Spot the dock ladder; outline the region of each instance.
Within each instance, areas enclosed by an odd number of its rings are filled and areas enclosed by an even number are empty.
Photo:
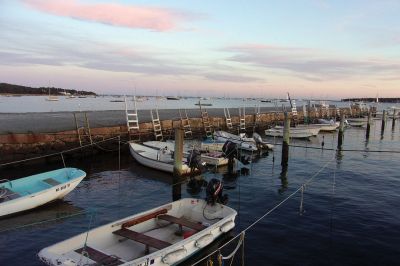
[[[128,105],[127,97],[125,95],[125,102],[126,120],[129,139],[135,141],[139,141],[140,139],[140,135],[139,122],[137,109],[136,100],[136,96],[133,97],[133,110],[129,110]]]
[[[259,105],[255,105],[254,117],[254,121],[253,132],[255,132],[255,128],[259,125],[261,116],[260,106]]]
[[[81,147],[89,142],[91,144],[93,144],[93,142],[90,129],[89,120],[86,112],[81,112],[77,113],[73,113],[75,122],[76,130],[79,141],[79,143]]]
[[[238,133],[245,133],[246,129],[245,118],[246,117],[245,110],[245,106],[241,107],[239,107],[239,119],[240,117],[239,124],[239,128],[240,132]]]
[[[229,110],[229,108],[224,107],[224,113],[226,124],[227,129],[232,129],[233,127],[233,126]]]
[[[188,110],[184,109],[184,114],[180,108],[179,110],[180,117],[181,123],[181,125],[184,131],[184,135],[187,139],[187,137],[192,138],[192,132],[189,117],[188,119],[187,111]]]
[[[158,109],[156,106],[156,109],[150,109],[150,112],[153,126],[155,138],[156,141],[162,141],[163,139],[162,129],[161,124],[159,117]]]
[[[208,115],[208,113],[206,109],[202,109],[202,106],[200,100],[199,102],[199,106],[201,114],[202,121],[205,133],[207,138],[212,138],[213,133],[212,131],[212,127],[210,123],[210,119]]]

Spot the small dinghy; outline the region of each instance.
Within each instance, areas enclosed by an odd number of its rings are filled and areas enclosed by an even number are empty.
[[[362,127],[367,124],[368,120],[367,118],[348,118],[347,121],[350,126],[355,127]]]
[[[209,165],[216,166],[220,166],[227,165],[228,163],[228,159],[224,157],[223,153],[219,151],[215,151],[209,152],[205,151],[200,154],[200,158],[201,162]],[[143,142],[143,145],[153,148],[158,149],[162,149],[171,151],[173,153],[175,148],[174,143],[175,142],[152,141],[146,141],[148,142]],[[185,145],[183,148],[183,155],[188,158],[189,154],[195,149],[193,147],[191,148]],[[190,160],[188,159],[185,161],[187,162]]]
[[[290,128],[290,138],[307,139],[308,139],[313,136],[313,132],[307,129],[302,129],[292,130],[292,128]],[[266,136],[279,137],[283,137],[283,127],[281,127],[275,128],[277,127],[274,128],[265,130],[265,134]]]
[[[131,155],[135,158],[136,161],[145,166],[166,172],[173,173],[174,159],[173,152],[168,149],[156,149],[143,145],[132,142],[130,142],[129,147]],[[184,162],[182,164],[182,174],[189,174],[191,171],[190,167]]]
[[[0,207],[0,217],[31,209],[64,197],[76,187],[86,175],[84,171],[74,168],[64,168],[47,172],[18,179],[12,181],[4,179],[0,181]]]
[[[40,251],[38,255],[41,260],[48,265],[66,265],[70,266],[97,265],[108,265],[157,266],[176,265],[213,242],[218,237],[234,228],[237,213],[234,209],[218,203],[212,203],[208,204],[205,200],[186,198],[104,225],[48,247]]]

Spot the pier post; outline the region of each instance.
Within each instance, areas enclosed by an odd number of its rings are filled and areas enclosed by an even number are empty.
[[[366,138],[368,141],[370,134],[370,128],[372,111],[370,107],[368,114],[367,126],[366,133]]]
[[[289,116],[287,112],[284,112],[284,128],[283,135],[282,154],[281,165],[282,167],[286,167],[288,166],[289,150],[290,129],[290,120]]]
[[[344,125],[345,116],[343,111],[342,110],[341,114],[339,130],[338,135],[338,144],[337,148],[340,149],[342,148],[343,141]]]
[[[181,199],[181,186],[180,181],[181,183],[182,170],[183,148],[184,133],[183,128],[176,128],[175,131],[175,138],[174,157],[173,178],[173,183],[172,194],[173,201],[175,201]]]
[[[383,110],[382,121],[381,128],[381,132],[382,136],[384,134],[386,119],[386,110]]]
[[[396,115],[396,109],[393,109],[393,113],[392,124],[392,131],[396,130],[395,129],[395,125]]]

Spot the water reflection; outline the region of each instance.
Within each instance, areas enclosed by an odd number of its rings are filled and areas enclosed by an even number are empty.
[[[62,219],[76,215],[83,214],[87,213],[83,211],[83,209],[75,206],[71,203],[63,200],[59,200],[49,204],[45,205],[22,213],[15,214],[11,216],[4,218],[0,219],[0,232],[14,229],[23,227],[38,226],[45,228],[51,226],[55,224],[62,223]]]
[[[278,193],[281,194],[282,194],[287,190],[288,186],[288,182],[287,178],[288,172],[288,166],[282,166],[282,170],[280,174],[281,186],[278,190]]]

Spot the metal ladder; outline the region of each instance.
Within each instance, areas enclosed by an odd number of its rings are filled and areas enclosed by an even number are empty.
[[[224,107],[224,114],[226,123],[226,127],[229,129],[232,129],[233,127],[233,126],[229,110],[229,108]]]
[[[84,117],[83,116],[84,120],[82,122],[82,119],[78,119],[77,115],[82,115],[81,111],[80,113],[73,113],[75,122],[77,135],[79,140],[79,143],[81,147],[87,143],[88,140],[91,143],[89,144],[93,144],[88,117],[86,112],[83,113]]]
[[[126,121],[129,138],[130,140],[139,141],[140,139],[140,135],[139,122],[137,110],[136,100],[136,96],[133,97],[133,110],[129,111],[127,98],[125,95],[125,101]]]
[[[239,107],[239,119],[240,117],[239,123],[239,127],[240,133],[244,133],[246,131],[245,116],[246,116],[245,111],[245,106],[241,107]]]
[[[181,109],[179,109],[180,118],[181,122],[181,125],[184,131],[184,136],[192,138],[192,132],[189,117],[188,119],[187,111],[188,110],[184,109],[184,113],[183,115]]]
[[[162,141],[163,139],[162,129],[159,117],[158,108],[154,109],[156,110],[150,109],[150,111],[151,117],[154,131],[155,139],[156,140]]]
[[[201,104],[200,100],[199,102],[199,106],[201,114],[202,121],[205,133],[207,138],[212,138],[213,133],[212,131],[212,127],[210,123],[210,119],[208,115],[208,113],[206,109],[203,110]]]

